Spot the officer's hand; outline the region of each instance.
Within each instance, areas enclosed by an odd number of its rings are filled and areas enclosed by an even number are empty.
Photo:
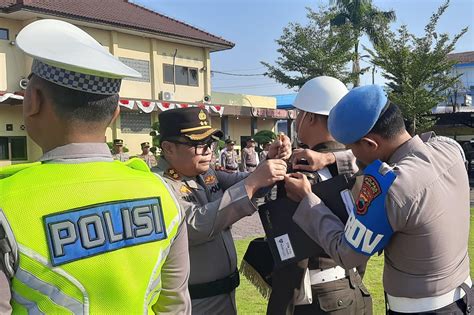
[[[282,140],[279,139],[274,141],[270,146],[267,156],[268,159],[279,159],[288,160],[292,154],[291,143],[290,138],[285,135],[280,135],[278,136],[282,138]]]
[[[320,170],[327,166],[332,164],[336,162],[335,155],[332,153],[322,153],[307,149],[297,149],[293,151],[291,159],[293,169],[296,170],[308,171],[312,172]],[[306,160],[308,164],[300,164],[302,160]]]
[[[260,189],[266,187],[272,186],[277,182],[283,180],[285,175],[287,171],[287,166],[286,162],[280,159],[270,159],[272,160],[267,160],[258,165],[258,166],[245,180],[245,185],[249,198],[252,198],[255,193]]]
[[[305,175],[300,173],[294,173],[285,175],[285,188],[288,198],[294,201],[299,202],[312,192],[310,183]]]

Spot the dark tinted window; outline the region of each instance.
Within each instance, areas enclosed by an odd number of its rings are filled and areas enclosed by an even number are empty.
[[[8,29],[0,28],[0,40],[9,40],[9,33]]]

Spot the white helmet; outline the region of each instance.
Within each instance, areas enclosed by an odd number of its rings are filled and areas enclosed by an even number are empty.
[[[342,82],[335,78],[327,76],[320,76],[307,81],[300,89],[293,104],[294,107],[303,111],[328,116],[330,111],[337,103],[348,91],[346,87]]]

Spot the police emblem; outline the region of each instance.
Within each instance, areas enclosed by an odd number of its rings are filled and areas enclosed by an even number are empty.
[[[202,109],[198,115],[199,120],[200,118],[200,125],[203,126],[208,124],[207,121],[207,117],[203,110]]]
[[[356,208],[357,214],[362,215],[366,214],[367,210],[371,203],[375,198],[381,194],[380,186],[375,177],[367,174],[364,178],[357,203]]]
[[[186,185],[182,185],[180,189],[180,191],[182,194],[186,194],[186,195],[191,193],[191,191]]]
[[[204,178],[204,183],[207,185],[213,185],[217,180],[215,176],[213,175],[209,175]]]

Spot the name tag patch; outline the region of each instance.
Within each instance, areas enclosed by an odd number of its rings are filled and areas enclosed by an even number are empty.
[[[52,265],[55,266],[127,247],[133,246],[149,242],[158,241],[167,238],[160,198],[148,198],[150,199],[130,200],[94,205],[83,208],[75,209],[43,217]]]

